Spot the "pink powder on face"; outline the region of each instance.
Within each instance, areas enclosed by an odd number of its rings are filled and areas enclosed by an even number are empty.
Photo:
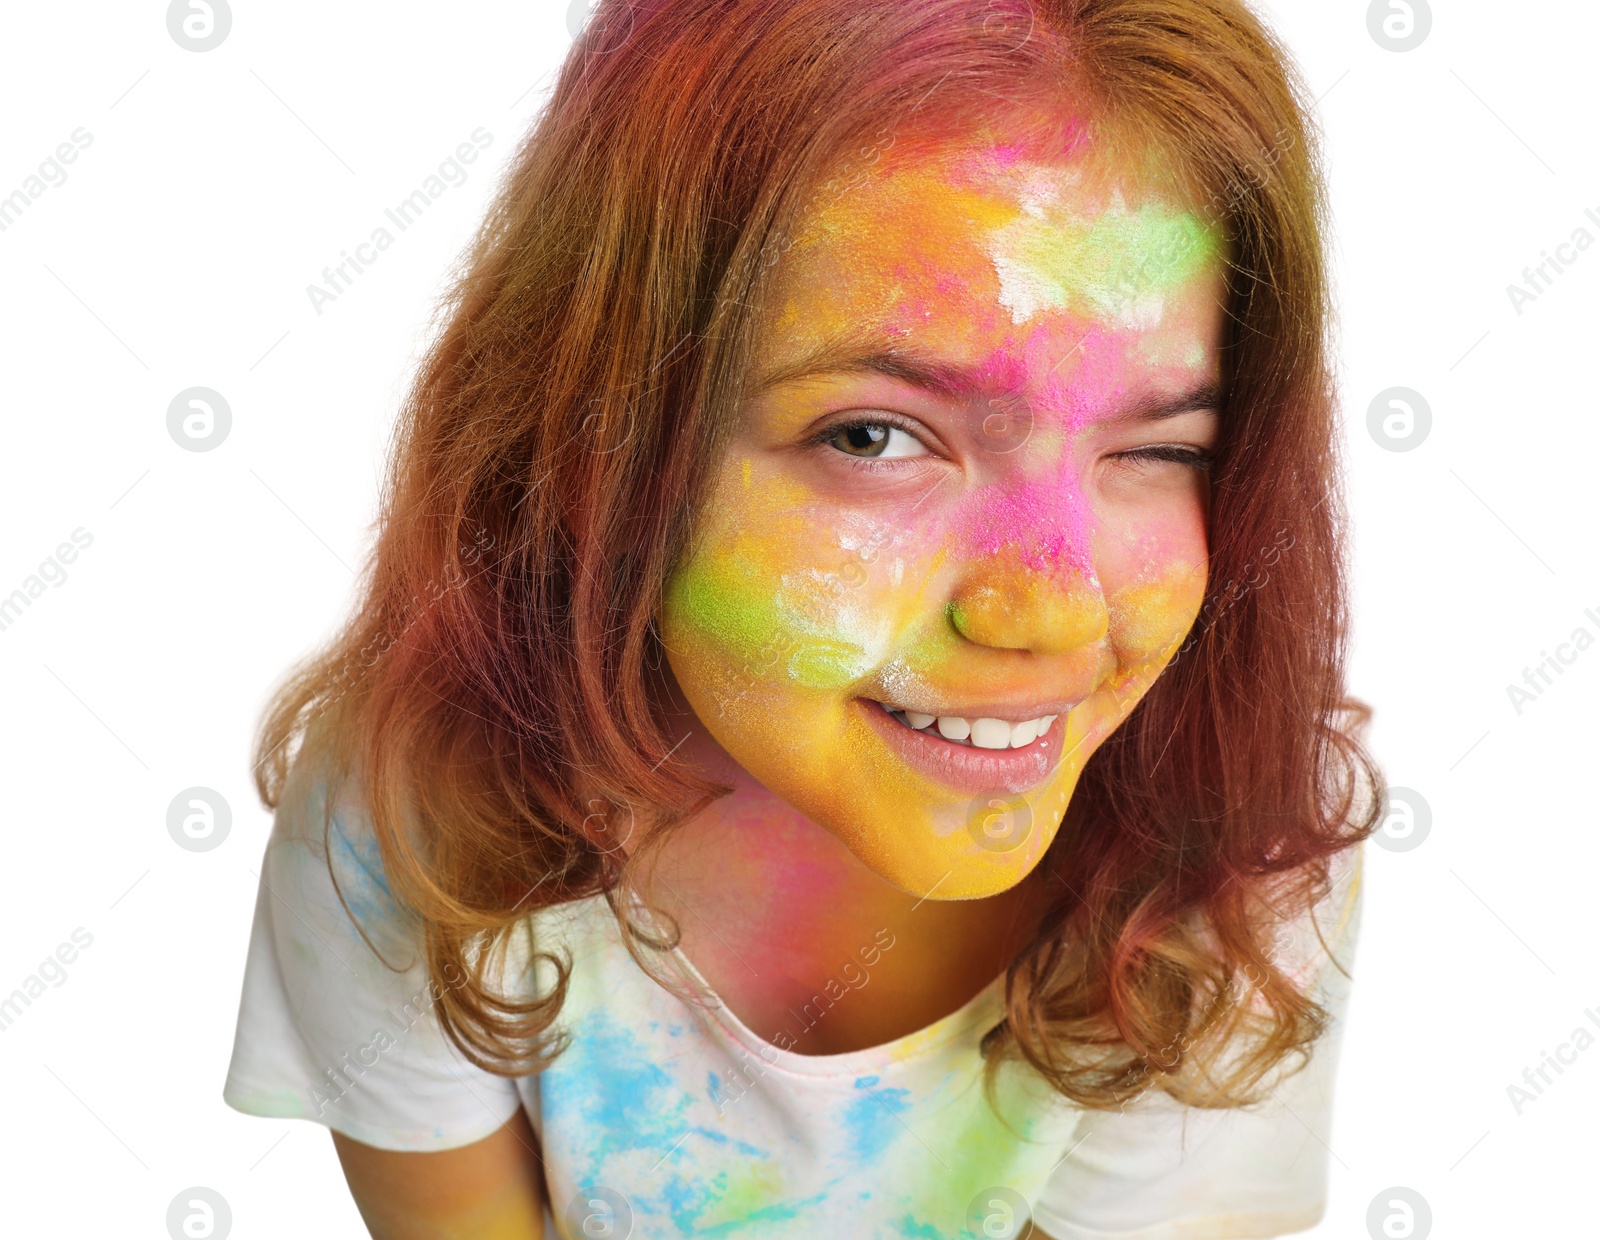
[[[1065,330],[1058,324],[1033,327],[1019,344],[1013,338],[981,359],[976,368],[982,383],[1003,402],[1014,401],[1033,419],[1032,435],[1048,432],[1058,448],[1044,472],[983,488],[964,504],[956,523],[963,547],[969,555],[992,557],[1009,547],[1023,569],[1056,576],[1077,575],[1093,578],[1092,537],[1096,522],[1076,472],[1074,440],[1091,421],[1116,408],[1126,391],[1125,369],[1131,332],[1086,325]]]
[[[1044,375],[1034,403],[1035,418],[1053,417],[1068,437],[1082,430],[1095,418],[1113,411],[1127,392],[1125,372],[1132,333],[1110,328],[1092,327],[1063,351],[1060,336],[1033,332],[1029,348],[1049,349],[1051,353],[1039,359]]]
[[[1091,513],[1075,480],[1058,472],[1044,478],[987,487],[973,493],[963,505],[955,523],[966,554],[974,560],[997,556],[1004,550],[1012,550],[1023,569],[1062,578],[1069,576],[1093,577]]]
[[[896,309],[896,319],[883,323],[882,330],[884,335],[906,336],[911,331],[907,324],[920,323],[932,320],[935,311],[927,299],[918,298],[901,303]]]
[[[1114,410],[1128,389],[1124,372],[1137,333],[1083,323],[1070,329],[1042,324],[1031,329],[1019,348],[1012,338],[979,360],[975,368],[980,381],[1003,400],[1026,401],[1038,427],[1051,426],[1068,435],[1081,431],[1093,418]]]
[[[1011,168],[1021,162],[1032,160],[1075,161],[1090,155],[1092,146],[1090,130],[1086,119],[1052,104],[1044,107],[1023,106],[1010,116],[1013,122],[1023,119],[1025,132],[1020,134],[1014,124],[988,129],[973,142],[963,157],[953,163],[952,171],[976,179],[994,171]],[[1011,135],[1003,138],[997,136],[1000,131]]]
[[[1005,343],[978,359],[972,368],[979,383],[1002,400],[1020,399],[1029,387],[1030,375],[1033,369],[1025,350],[1020,354],[1009,337]]]

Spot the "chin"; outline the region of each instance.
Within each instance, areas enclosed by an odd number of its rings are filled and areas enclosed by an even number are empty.
[[[864,867],[899,889],[920,899],[949,901],[979,899],[999,895],[1017,886],[1034,870],[1055,837],[1070,790],[1055,781],[1033,794],[998,796],[969,805],[947,805],[941,810],[913,806],[835,822],[824,810],[812,819],[842,843]]]
[[[927,864],[927,857],[908,864],[882,865],[856,851],[857,857],[882,878],[909,894],[932,901],[976,900],[999,895],[1016,887],[1030,874],[1043,854],[1042,850],[1021,860],[1015,855],[996,859],[987,856],[961,858],[942,864]]]

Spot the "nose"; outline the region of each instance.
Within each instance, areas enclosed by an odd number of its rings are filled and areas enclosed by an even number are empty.
[[[973,557],[948,602],[947,614],[956,631],[975,643],[993,648],[1022,650],[1041,655],[1063,655],[1081,651],[1105,638],[1109,630],[1109,613],[1103,591],[1088,564],[1040,564],[1013,541],[993,551]]]

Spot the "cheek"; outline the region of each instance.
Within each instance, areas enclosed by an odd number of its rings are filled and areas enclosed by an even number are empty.
[[[1143,529],[1132,544],[1125,538],[1112,538],[1104,551],[1102,576],[1110,616],[1109,635],[1120,664],[1127,670],[1151,663],[1164,663],[1188,633],[1203,603],[1207,577],[1207,549],[1203,511],[1198,502],[1184,512],[1171,514]]]
[[[662,631],[680,681],[694,681],[700,690],[698,708],[711,699],[718,714],[732,713],[729,704],[794,706],[805,693],[830,694],[861,679],[889,657],[898,634],[923,603],[905,560],[904,535],[889,526],[814,503],[808,494],[775,478],[748,478],[740,462],[707,511],[717,514],[692,557],[670,579],[663,604]]]

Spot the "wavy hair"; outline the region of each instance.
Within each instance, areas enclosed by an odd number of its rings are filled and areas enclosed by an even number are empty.
[[[256,781],[264,803],[276,807],[292,762],[311,747],[360,785],[394,895],[419,918],[430,973],[466,979],[445,989],[437,1009],[447,1034],[475,1064],[509,1076],[538,1070],[562,1049],[557,1023],[571,962],[551,955],[555,984],[535,996],[503,994],[494,967],[533,911],[604,893],[640,962],[662,944],[627,913],[647,847],[625,857],[617,842],[638,823],[648,846],[725,790],[673,759],[661,712],[664,659],[654,623],[665,583],[686,546],[743,393],[763,296],[804,212],[823,195],[848,194],[897,130],[979,123],[1026,96],[1088,114],[1093,138],[1145,152],[1230,239],[1226,400],[1210,512],[1210,584],[1200,620],[1176,660],[1088,762],[1045,864],[1061,879],[1059,903],[1007,972],[1007,1015],[983,1040],[990,1067],[1020,1057],[1081,1106],[1112,1107],[1153,1083],[1195,1105],[1238,1105],[1269,1068],[1316,1041],[1327,1017],[1264,947],[1264,908],[1326,895],[1331,859],[1374,829],[1377,773],[1358,736],[1366,709],[1344,698],[1345,589],[1322,230],[1325,210],[1305,92],[1284,52],[1241,0],[605,0],[568,55],[550,101],[518,150],[444,297],[434,340],[406,396],[356,606],[335,638],[282,682],[258,727]],[[1248,1043],[1224,1073],[1222,1053]]]

